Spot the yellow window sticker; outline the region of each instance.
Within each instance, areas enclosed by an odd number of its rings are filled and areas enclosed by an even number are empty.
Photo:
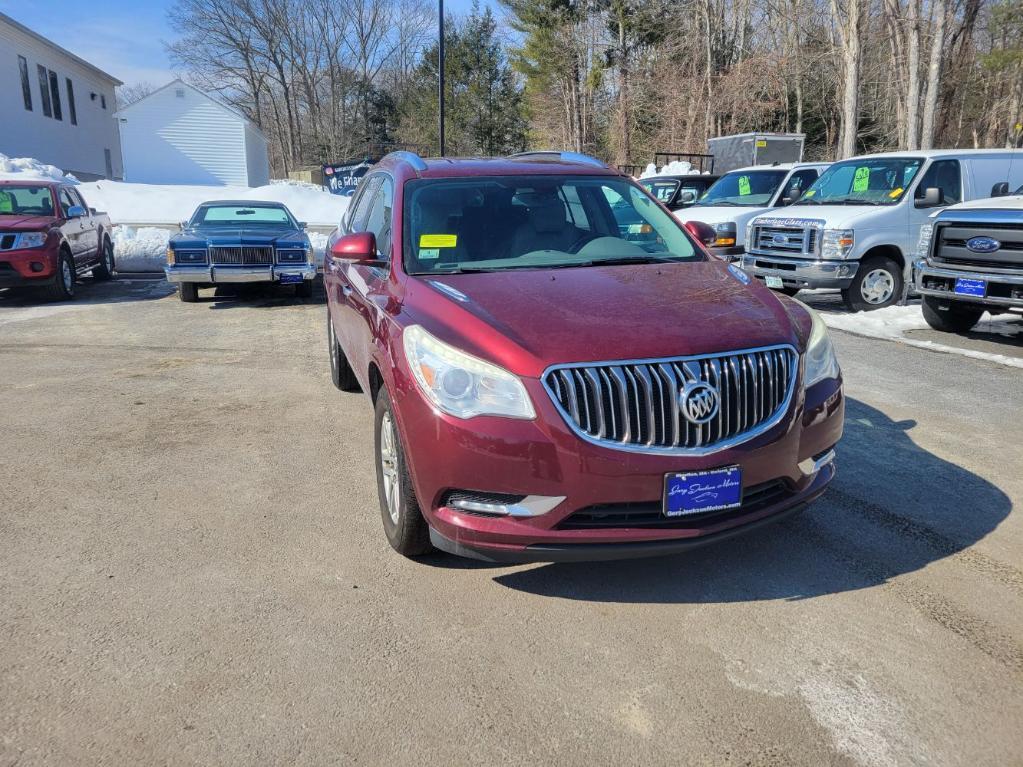
[[[757,148],[762,148],[767,146],[767,141],[762,139],[756,141],[755,144]]]
[[[890,192],[888,196],[893,199],[897,198],[903,191],[903,187],[899,187]]]
[[[852,188],[852,192],[863,192],[868,191],[869,183],[870,169],[867,167],[860,167],[855,170]]]
[[[457,235],[449,234],[422,234],[420,238],[419,248],[453,248],[457,246]]]
[[[809,198],[813,197],[816,193],[816,190],[810,190],[806,191],[804,195],[805,198]]]
[[[746,196],[751,194],[751,189],[750,178],[747,176],[740,176],[738,179],[738,188],[740,196]]]

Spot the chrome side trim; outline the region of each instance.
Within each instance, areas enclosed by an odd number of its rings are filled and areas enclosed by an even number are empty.
[[[528,495],[516,504],[493,504],[475,501],[458,499],[451,501],[450,507],[458,510],[516,517],[533,517],[548,513],[558,505],[565,500],[566,496],[550,496]]]
[[[833,462],[836,456],[835,450],[831,449],[821,457],[816,459],[811,457],[799,462],[798,466],[801,472],[805,476],[810,476],[814,475],[827,465]]]

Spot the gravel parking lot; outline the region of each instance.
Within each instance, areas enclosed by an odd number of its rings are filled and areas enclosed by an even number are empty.
[[[372,412],[362,395],[340,395],[328,381],[323,303],[297,300],[281,290],[181,304],[163,281],[142,279],[80,284],[76,303],[44,305],[0,293],[0,436],[0,764],[714,764],[1003,765],[1023,763],[1023,523],[1023,376],[1017,368],[834,332],[850,398],[837,478],[828,494],[805,513],[757,534],[674,558],[593,565],[486,566],[439,556],[415,563],[392,553],[381,530],[371,455]]]

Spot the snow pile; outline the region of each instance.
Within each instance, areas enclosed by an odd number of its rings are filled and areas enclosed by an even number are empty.
[[[709,175],[709,171],[701,171],[695,167],[689,161],[672,161],[658,170],[654,163],[648,164],[640,177],[642,179],[660,176],[693,175]]]
[[[986,360],[1010,366],[1023,368],[1023,359],[947,345],[932,341],[908,337],[906,331],[929,329],[919,305],[893,306],[873,311],[857,313],[818,311],[827,326],[862,336],[897,341],[911,346]],[[974,329],[1014,337],[1019,335],[1020,314],[1005,314],[994,317],[986,313]]]
[[[317,226],[337,226],[350,201],[349,198],[333,195],[321,187],[302,183],[272,183],[264,187],[166,185],[138,184],[103,180],[81,184],[80,188],[89,205],[108,213],[113,223],[130,225],[147,224],[175,225],[190,218],[200,203],[215,200],[251,200],[280,202],[286,205],[298,220]]]
[[[0,152],[0,178],[22,180],[42,180],[65,181],[77,183],[77,179],[70,174],[65,175],[62,170],[52,165],[42,163],[32,158],[11,158]]]

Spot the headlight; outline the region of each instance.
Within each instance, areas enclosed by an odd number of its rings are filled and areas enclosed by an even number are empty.
[[[734,222],[717,223],[713,227],[716,233],[716,238],[713,245],[717,247],[728,247],[736,245],[736,234],[737,228]]]
[[[47,239],[47,233],[24,233],[19,236],[17,247],[20,248],[31,248],[42,247],[45,243]]]
[[[933,223],[926,223],[921,225],[919,235],[917,247],[917,257],[925,259],[928,255],[930,248],[930,242],[933,231]]]
[[[207,260],[207,252],[204,250],[177,250],[173,252],[175,264],[205,264]]]
[[[802,305],[810,314],[812,321],[812,327],[805,354],[804,379],[804,389],[820,381],[829,378],[837,378],[840,373],[840,369],[826,325],[816,311]]]
[[[403,340],[405,354],[413,374],[426,397],[441,410],[451,415],[465,419],[480,415],[492,415],[526,419],[535,418],[535,412],[528,394],[519,378],[497,366],[474,357],[438,340],[420,326],[415,325],[404,329]]]
[[[854,231],[851,229],[825,229],[823,233],[821,256],[824,259],[844,259],[848,256],[852,249],[854,244]]]

